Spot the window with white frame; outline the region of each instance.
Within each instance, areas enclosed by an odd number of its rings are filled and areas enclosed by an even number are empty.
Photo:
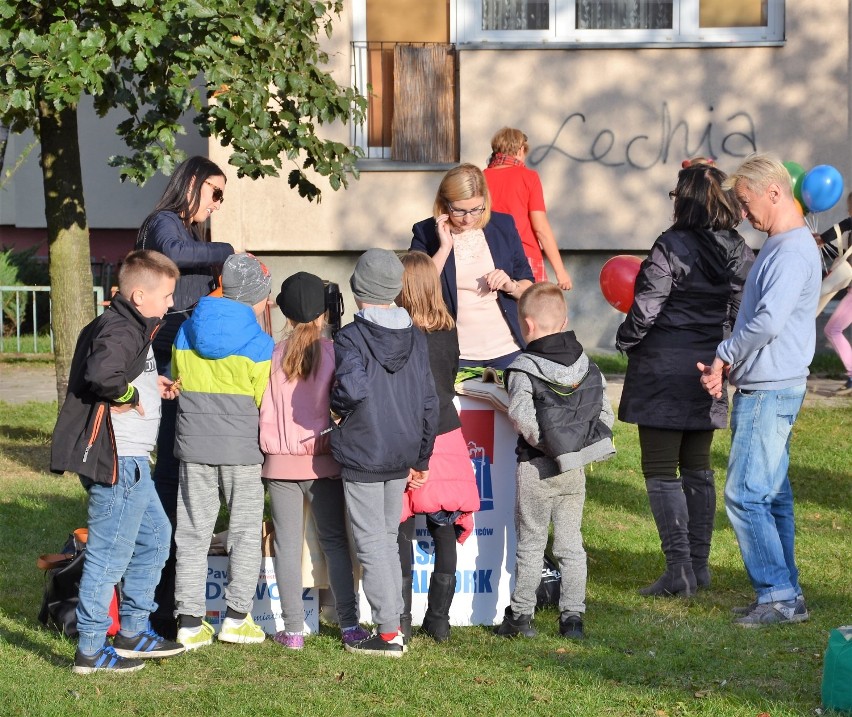
[[[502,44],[523,43],[607,44],[748,43],[782,42],[784,38],[784,0],[457,0],[457,40],[460,44],[485,42]]]

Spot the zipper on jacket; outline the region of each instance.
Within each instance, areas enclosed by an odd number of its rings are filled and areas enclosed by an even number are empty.
[[[105,405],[101,403],[98,407],[92,432],[84,452],[82,462],[86,463],[89,452],[98,436],[103,418]]]

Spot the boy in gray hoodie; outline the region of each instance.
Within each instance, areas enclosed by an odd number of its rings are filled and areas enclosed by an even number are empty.
[[[582,616],[585,611],[586,557],[582,542],[581,527],[585,490],[584,464],[607,459],[614,454],[611,429],[615,417],[605,393],[605,379],[577,341],[573,331],[566,331],[567,307],[562,291],[553,283],[541,282],[530,287],[521,297],[518,308],[521,327],[528,348],[508,366],[509,417],[518,433],[515,520],[517,537],[515,587],[497,635],[534,637],[537,631],[531,626],[550,522],[554,523],[553,553],[561,572],[559,631],[563,637],[577,639],[583,638]]]

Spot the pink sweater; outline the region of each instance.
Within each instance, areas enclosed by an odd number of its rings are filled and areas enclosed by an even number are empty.
[[[291,381],[286,378],[281,366],[286,340],[279,342],[273,350],[271,376],[260,406],[260,446],[265,455],[261,476],[269,479],[292,480],[305,480],[338,476],[341,466],[331,457],[329,435],[320,435],[330,424],[329,395],[334,376],[334,352],[332,340],[322,339],[322,359],[317,374],[306,379]]]

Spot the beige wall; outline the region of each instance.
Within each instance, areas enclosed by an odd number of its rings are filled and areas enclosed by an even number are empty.
[[[797,161],[807,169],[820,163],[832,163],[846,177],[852,177],[848,114],[848,1],[842,0],[787,2],[786,43],[784,47],[560,50],[461,50],[460,55],[461,160],[483,165],[490,151],[489,138],[503,124],[521,127],[530,136],[530,162],[541,174],[551,220],[564,250],[646,250],[671,217],[668,194],[683,159],[696,154],[715,154],[722,169],[730,170],[753,149],[776,152],[784,160]],[[287,188],[283,180],[243,181],[239,213],[235,201],[217,216],[217,229],[242,246],[255,249],[308,251],[364,248],[375,245],[405,248],[411,223],[428,215],[441,172],[371,172],[365,163],[361,176],[346,192],[324,191],[322,204],[310,205]],[[346,22],[336,25],[336,71],[343,82],[348,75]],[[841,205],[819,220],[824,225],[842,214]]]
[[[615,253],[644,253],[670,221],[671,205],[668,196],[683,158],[697,154],[715,154],[722,170],[731,170],[753,149],[771,151],[808,169],[823,162],[836,166],[847,180],[852,180],[849,113],[849,0],[787,0],[785,46],[744,48],[487,50],[460,49],[460,160],[485,165],[492,133],[504,124],[523,128],[530,138],[532,164],[541,174],[550,218],[575,287],[569,295],[570,321],[582,342],[593,348],[612,348],[614,332],[623,317],[603,301],[596,281],[602,264]],[[229,181],[229,202],[215,217],[215,236],[267,256],[278,282],[298,267],[341,282],[350,312],[353,305],[345,282],[358,252],[374,245],[403,250],[409,245],[411,224],[428,215],[442,171],[370,171],[366,163],[360,177],[346,192],[325,189],[321,205],[309,204],[287,188],[285,180]],[[333,68],[339,81],[349,82],[349,16],[335,27]],[[818,219],[823,229],[843,215],[842,203]],[[745,224],[742,232],[757,247],[763,239]],[[224,166],[227,153],[212,142],[211,151]],[[346,128],[335,128],[329,135],[347,141]]]

